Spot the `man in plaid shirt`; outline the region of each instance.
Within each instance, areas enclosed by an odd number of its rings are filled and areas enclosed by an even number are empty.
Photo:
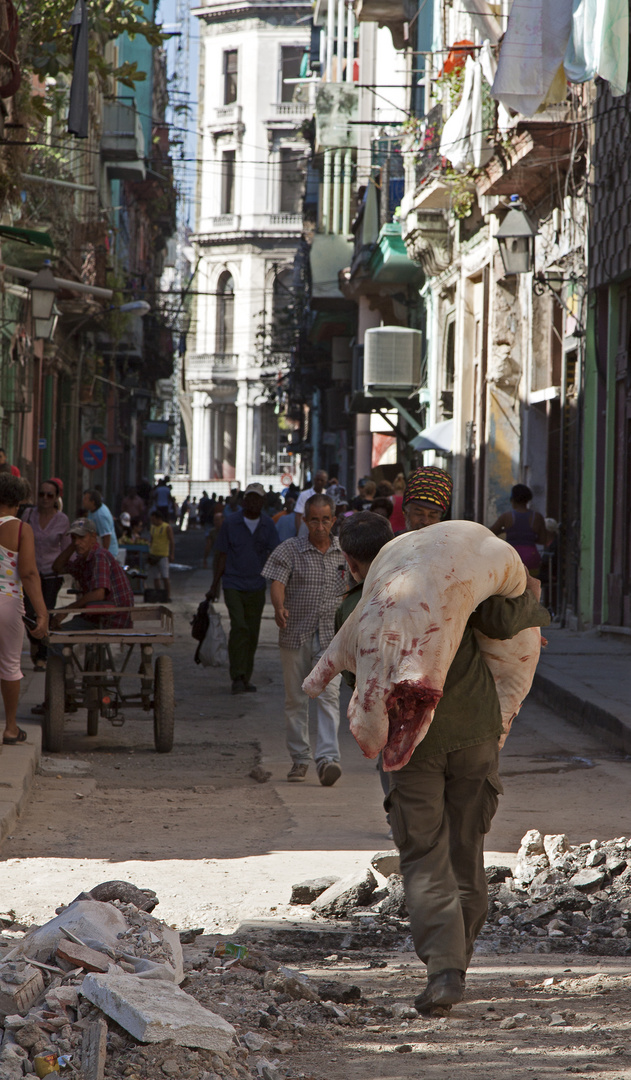
[[[96,605],[122,607],[133,607],[134,598],[127,574],[110,552],[99,545],[95,524],[88,517],[74,521],[69,530],[73,542],[58,557],[53,565],[54,573],[68,572],[73,575],[81,591],[76,600],[65,608],[64,612],[87,609]],[[129,612],[118,615],[99,616],[81,615],[75,617],[66,629],[81,629],[94,628],[95,624],[108,629],[124,629],[133,626]],[[56,626],[67,616],[63,614],[55,617]]]
[[[304,520],[308,530],[308,537],[293,537],[280,544],[269,557],[262,572],[264,577],[271,579],[271,597],[279,630],[279,642],[285,689],[285,713],[288,749],[293,765],[287,777],[289,782],[304,782],[312,755],[309,739],[308,699],[302,690],[302,683],[333,638],[335,612],[347,587],[346,562],[336,537],[330,535],[336,517],[333,498],[315,493],[305,504]],[[317,737],[315,755],[318,777],[322,786],[332,786],[341,775],[338,740],[340,676],[336,676],[316,701]]]

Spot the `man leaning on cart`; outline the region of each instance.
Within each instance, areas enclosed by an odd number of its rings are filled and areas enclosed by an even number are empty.
[[[66,572],[71,573],[81,591],[74,601],[50,619],[50,630],[55,631],[71,612],[77,612],[63,630],[84,630],[93,629],[97,626],[109,629],[124,629],[132,626],[130,612],[102,615],[95,612],[88,615],[86,609],[102,606],[128,608],[134,606],[134,596],[126,573],[111,553],[100,545],[94,522],[87,518],[80,518],[73,522],[68,530],[73,542],[58,556],[53,565],[53,571],[58,574]],[[64,646],[51,644],[50,653],[61,655]],[[31,711],[35,714],[43,714],[45,705],[37,705]]]

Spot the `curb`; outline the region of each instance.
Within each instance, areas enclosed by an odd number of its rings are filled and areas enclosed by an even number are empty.
[[[0,844],[10,834],[18,818],[29,800],[34,778],[41,756],[41,725],[37,722],[25,721],[19,718],[19,723],[27,732],[28,738],[25,743],[2,747],[0,754]]]
[[[607,710],[595,702],[580,696],[568,687],[540,673],[536,673],[533,681],[532,692],[535,698],[555,711],[564,719],[598,739],[611,749],[631,756],[631,726],[614,713]]]

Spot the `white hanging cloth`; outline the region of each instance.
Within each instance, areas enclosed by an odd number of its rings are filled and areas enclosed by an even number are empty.
[[[613,96],[620,96],[626,92],[628,76],[629,42],[629,0],[574,0],[571,34],[564,61],[565,72],[571,82],[581,83],[590,80],[597,75],[609,82]]]
[[[572,26],[573,0],[514,0],[509,17],[507,29],[501,48],[497,71],[493,85],[493,94],[503,105],[529,117],[533,116],[546,97],[565,56]]]
[[[482,68],[479,61],[474,61],[469,55],[465,63],[465,72],[462,96],[460,102],[443,127],[440,146],[440,154],[449,160],[454,169],[464,169],[467,165],[482,166],[485,153],[482,108]]]

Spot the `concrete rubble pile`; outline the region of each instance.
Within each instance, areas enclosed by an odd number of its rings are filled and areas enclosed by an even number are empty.
[[[475,948],[478,953],[500,953],[521,951],[577,953],[611,956],[631,955],[631,840],[624,837],[572,846],[564,834],[542,835],[536,830],[529,830],[523,838],[513,871],[508,867],[488,867],[489,897],[489,917]],[[327,879],[299,883],[293,887],[291,903],[310,904],[314,913],[321,917],[350,919],[365,930],[384,925],[405,932],[408,922],[397,850],[374,855],[369,868],[327,886]],[[381,887],[373,871],[377,872],[382,882]]]
[[[22,1076],[58,1074],[92,1080],[158,1080],[162,1076],[206,1080],[323,1080],[293,1067],[289,1055],[312,1042],[319,1050],[327,1028],[367,1023],[387,1015],[380,1004],[374,1016],[357,986],[329,978],[314,981],[255,946],[197,937],[201,932],[183,931],[181,935],[135,905],[113,898],[107,901],[81,898],[94,896],[94,891],[59,909],[56,917],[41,927],[26,929],[4,917],[0,937],[0,1080],[21,1080]],[[296,955],[293,945],[276,946],[272,933],[269,951],[279,948],[283,959]],[[324,956],[330,935],[323,932],[318,950]],[[184,952],[180,938],[193,943]]]

